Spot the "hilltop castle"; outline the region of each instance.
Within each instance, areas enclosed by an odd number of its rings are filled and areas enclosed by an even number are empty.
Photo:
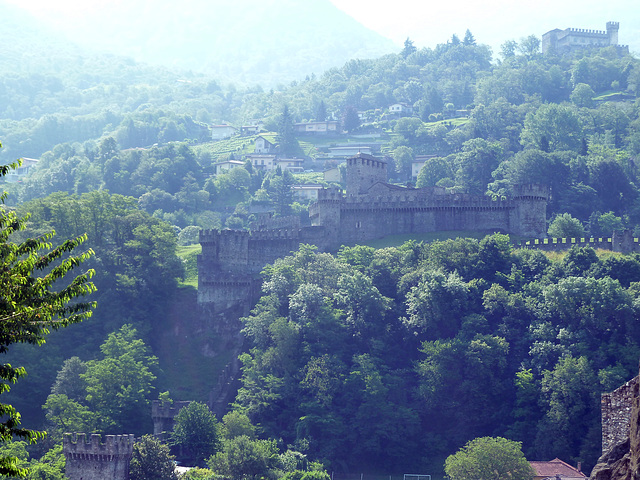
[[[318,191],[318,201],[309,207],[311,226],[301,226],[299,217],[274,219],[252,227],[252,231],[226,230],[207,230],[200,233],[202,252],[198,259],[198,273],[199,277],[198,302],[214,314],[241,304],[248,304],[259,292],[259,281],[256,277],[265,265],[298,249],[300,244],[314,244],[322,251],[334,252],[342,245],[351,245],[395,234],[406,234],[464,230],[510,233],[530,237],[544,237],[546,232],[546,208],[548,193],[546,188],[536,185],[518,186],[512,198],[493,199],[486,196],[447,193],[442,187],[418,188],[399,187],[387,183],[387,163],[370,155],[360,153],[347,160],[346,193],[337,188],[329,188]]]
[[[542,35],[542,52],[545,53],[552,51],[562,54],[572,53],[578,50],[593,46],[597,47],[616,46],[621,53],[628,53],[628,46],[618,45],[619,22],[606,22],[606,31],[602,31],[586,29],[567,28],[563,30],[559,29],[554,29]]]

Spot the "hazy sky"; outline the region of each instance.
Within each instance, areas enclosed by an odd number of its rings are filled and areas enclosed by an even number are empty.
[[[409,36],[418,47],[432,47],[449,39],[454,32],[462,39],[467,28],[473,33],[478,42],[494,46],[494,51],[506,40],[516,40],[534,33],[537,37],[554,28],[564,29],[568,27],[604,30],[606,21],[620,21],[620,43],[639,46],[631,51],[640,51],[640,16],[638,12],[638,0],[618,0],[605,2],[598,0],[457,0],[450,1],[422,0],[329,0],[335,5],[369,28],[401,44]]]
[[[409,36],[417,47],[433,47],[439,43],[445,43],[455,32],[461,39],[468,27],[479,43],[490,44],[496,51],[505,40],[516,40],[533,33],[539,37],[550,29],[571,27],[604,30],[606,21],[613,20],[621,22],[620,43],[631,45],[631,51],[640,52],[640,15],[637,0],[618,0],[605,2],[598,0],[457,0],[450,1],[430,0],[329,0],[335,5],[367,27],[391,39],[399,45]],[[42,15],[61,14],[68,16],[76,16],[99,5],[103,8],[111,2],[103,0],[7,0]]]

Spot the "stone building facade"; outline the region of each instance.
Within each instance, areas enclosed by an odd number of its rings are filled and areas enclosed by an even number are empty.
[[[351,245],[395,234],[424,233],[447,230],[466,230],[509,233],[536,238],[546,236],[546,208],[548,193],[546,188],[535,185],[519,186],[512,198],[493,199],[489,197],[464,194],[450,194],[443,188],[408,188],[387,184],[387,163],[367,154],[360,153],[347,160],[347,185],[344,194],[338,187],[318,191],[318,200],[309,207],[311,226],[301,226],[298,218],[269,220],[253,226],[252,231],[216,230],[201,231],[200,238],[202,252],[198,259],[198,273],[199,277],[198,302],[212,313],[219,313],[235,307],[240,303],[249,306],[261,291],[258,275],[265,265],[289,254],[303,244],[314,244],[322,251],[335,251],[342,245]]]
[[[103,443],[99,434],[92,434],[88,440],[83,432],[74,434],[66,433],[63,438],[63,451],[66,461],[65,473],[68,480],[129,480],[129,467],[133,451],[134,435],[106,435]]]

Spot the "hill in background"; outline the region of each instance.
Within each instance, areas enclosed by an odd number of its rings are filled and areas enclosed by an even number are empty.
[[[302,2],[291,0],[237,0],[233,2],[198,0],[183,2],[139,0],[130,2],[116,1],[75,10],[75,16],[63,10],[54,11],[40,18],[45,24],[65,33],[70,40],[85,47],[132,57],[138,61],[211,74],[233,81],[269,86],[300,79],[312,73],[319,74],[332,67],[341,66],[351,58],[372,58],[399,50],[392,41],[366,28],[325,0]]]

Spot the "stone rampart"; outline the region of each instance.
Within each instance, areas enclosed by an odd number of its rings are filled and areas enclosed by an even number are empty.
[[[100,434],[92,434],[89,438],[83,433],[66,433],[63,438],[63,451],[66,461],[65,473],[68,480],[129,480],[129,465],[133,451],[134,435],[105,435],[103,444]]]
[[[638,376],[631,380],[614,391],[610,393],[602,393],[601,398],[602,440],[602,453],[606,453],[629,437],[630,429],[631,412],[634,398],[638,396],[638,391],[640,382]]]

